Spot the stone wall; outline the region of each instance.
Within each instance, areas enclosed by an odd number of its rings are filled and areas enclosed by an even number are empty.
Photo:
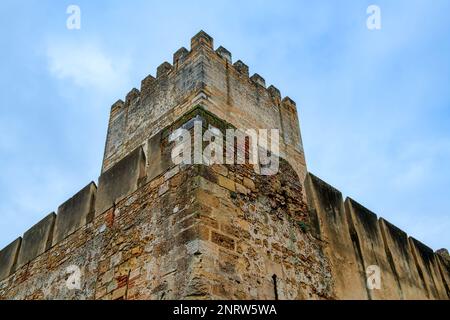
[[[308,174],[305,185],[312,220],[314,224],[315,236],[324,241],[324,250],[329,258],[335,287],[336,298],[341,299],[449,299],[450,295],[448,277],[450,264],[446,254],[440,253],[435,253],[425,245],[410,237],[401,230],[382,218],[378,218],[375,214],[350,198],[343,201],[341,193],[337,190],[312,174]],[[366,284],[368,277],[367,271],[369,266],[377,266],[380,271],[380,288],[369,290]]]

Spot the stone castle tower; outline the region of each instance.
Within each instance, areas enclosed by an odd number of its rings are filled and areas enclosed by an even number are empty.
[[[214,50],[213,39],[203,31],[192,38],[190,50],[183,48],[174,53],[172,64],[165,62],[158,67],[155,78],[150,75],[142,81],[140,90],[134,89],[112,106],[101,174],[96,185],[93,181],[59,207],[56,214],[51,213],[0,252],[0,299],[450,299],[450,259],[445,249],[437,253],[351,199],[343,200],[341,192],[307,172],[295,101],[281,95],[275,86],[267,87],[263,78],[257,74],[249,77],[249,69],[242,61],[232,62],[231,53],[222,47]],[[230,128],[279,129],[279,171],[273,175],[260,175],[252,164],[175,164],[172,160],[173,141],[169,137],[176,129],[183,128],[195,136],[194,122],[200,122],[203,129],[214,127],[222,132]],[[250,152],[246,143],[244,153]]]

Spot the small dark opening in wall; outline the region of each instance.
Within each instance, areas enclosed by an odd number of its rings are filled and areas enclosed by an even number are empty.
[[[275,273],[272,277],[273,281],[274,290],[274,294],[275,300],[278,300],[278,296],[277,283],[277,277]]]

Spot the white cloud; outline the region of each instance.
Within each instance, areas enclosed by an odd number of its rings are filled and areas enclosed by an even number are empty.
[[[47,48],[47,55],[49,71],[55,77],[59,79],[70,80],[78,87],[111,92],[124,86],[128,82],[129,64],[129,59],[125,57],[114,57],[110,55],[97,44],[91,43],[68,42],[52,41]]]

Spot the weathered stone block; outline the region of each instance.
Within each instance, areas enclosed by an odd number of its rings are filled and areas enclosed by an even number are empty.
[[[289,97],[285,97],[281,102],[280,114],[281,118],[282,126],[282,131],[284,142],[289,145],[295,147],[298,152],[303,150],[298,116],[296,107],[296,103],[291,99]]]
[[[138,99],[140,95],[140,91],[138,89],[134,88],[126,95],[125,104],[125,106],[130,106],[134,101]]]
[[[0,280],[2,280],[9,276],[14,271],[17,259],[17,257],[21,244],[22,238],[20,237],[8,245],[0,251]]]
[[[448,296],[450,300],[450,258],[447,250],[445,249],[441,249],[436,252],[436,256],[439,267],[441,271],[442,277],[444,281],[444,286],[447,292],[447,296]]]
[[[225,177],[221,175],[218,175],[218,184],[223,187],[233,192],[237,191],[236,190],[234,181]]]
[[[94,182],[91,182],[71,198],[61,205],[59,207],[57,213],[53,238],[53,245],[59,242],[82,226],[91,221],[94,215],[95,207],[95,199],[97,188]]]
[[[281,93],[279,89],[272,85],[270,85],[267,89],[271,97],[278,103],[282,102],[281,101]]]
[[[189,52],[186,48],[182,47],[175,52],[173,56],[173,66],[177,66],[177,65],[182,63],[189,53]]]
[[[442,257],[447,261],[450,261],[450,255],[448,250],[444,248],[437,250],[436,253],[437,254]]]
[[[346,218],[343,199],[341,192],[310,173],[308,173],[305,183],[305,189],[307,196],[310,211],[311,223],[315,231],[326,244],[324,248],[330,260],[335,286],[336,296],[340,299],[367,299],[367,293],[365,289],[365,280],[363,276],[364,270],[357,258],[349,231],[349,227]]]
[[[111,106],[110,117],[113,119],[118,112],[124,107],[124,101],[123,101],[119,99]]]
[[[172,66],[171,64],[167,62],[163,62],[162,64],[158,66],[157,71],[157,78],[162,76],[166,74],[171,71],[173,67]]]
[[[95,207],[95,216],[99,215],[129,194],[137,189],[141,179],[145,177],[145,156],[141,146],[121,160],[114,166],[100,176]]]
[[[250,79],[255,83],[263,87],[265,87],[265,79],[258,74],[256,72]]]
[[[243,183],[245,187],[253,191],[255,191],[256,190],[255,183],[250,179],[246,177],[243,178]]]
[[[247,77],[249,76],[249,67],[244,63],[240,60],[238,60],[233,64],[237,72]]]
[[[220,246],[230,250],[234,250],[235,248],[235,240],[229,237],[219,233],[213,231],[211,235],[211,241],[216,244]]]
[[[287,98],[282,100],[279,90],[272,86],[265,90],[263,79],[257,76],[248,79],[248,66],[239,61],[231,67],[231,53],[222,47],[213,52],[213,39],[203,31],[192,39],[192,52],[182,48],[173,55],[173,66],[165,62],[158,69],[156,78],[149,76],[141,82],[141,92],[135,89],[112,107],[96,205],[98,217],[82,234],[74,233],[9,279],[0,283],[0,299],[71,299],[75,298],[86,299],[189,299],[193,298],[272,299],[399,298],[397,280],[403,281],[395,272],[405,249],[403,233],[397,232],[366,209],[349,202],[347,211],[343,208],[342,193],[312,176],[306,182],[311,211],[307,210],[303,186],[306,169],[295,102]],[[200,107],[205,129],[210,125],[222,129],[232,126],[236,128],[272,128],[281,130],[280,151],[280,170],[272,177],[263,177],[248,166],[188,166],[172,167],[167,136],[176,128],[192,129],[194,125],[193,112]],[[413,245],[409,246],[418,269],[430,287],[444,277],[448,296],[448,264],[443,265],[437,256]],[[81,208],[73,204],[61,210],[59,219],[70,227],[57,227],[63,238],[87,211],[85,206],[89,201],[75,201]],[[83,270],[83,289],[70,291],[61,285],[61,275],[66,273],[66,261],[79,265]],[[381,270],[381,290],[369,293],[365,286],[366,266],[377,263]],[[27,235],[28,256],[35,256],[46,249],[35,249],[45,237]],[[316,216],[319,238],[309,232],[309,214]],[[67,210],[77,214],[68,214],[71,218],[80,217],[76,222],[66,220],[61,212]],[[443,296],[440,288],[431,298]],[[243,146],[241,158],[250,149]],[[21,249],[10,249],[20,255]],[[431,263],[425,263],[429,254]],[[129,201],[119,201],[129,196]],[[4,249],[0,255],[7,256]]]
[[[175,243],[178,244],[182,245],[187,244],[192,241],[200,239],[201,240],[208,240],[209,238],[209,230],[210,229],[205,226],[197,224],[198,225],[196,225],[185,230],[181,232],[177,235]]]
[[[419,272],[422,276],[430,299],[447,299],[449,298],[444,287],[444,283],[437,263],[435,254],[432,249],[427,246],[414,238],[410,237],[409,242],[412,250],[416,258],[416,264]]]
[[[426,290],[423,282],[418,273],[412,252],[408,243],[408,238],[407,234],[384,219],[380,218],[379,221],[385,244],[387,253],[393,265],[397,279],[401,289],[401,294],[403,299],[427,299]]]
[[[34,226],[24,233],[22,240],[20,251],[18,256],[17,265],[17,269],[46,251],[51,247],[52,243],[52,238],[54,226],[55,218],[56,216],[54,212],[52,212]]]
[[[379,289],[367,290],[370,299],[376,300],[391,299],[401,299],[401,291],[395,271],[386,252],[382,234],[379,225],[377,215],[348,197],[345,202],[345,207],[351,234],[355,245],[355,250],[363,270],[365,279],[367,279],[368,267],[375,266],[379,269],[381,280]]]
[[[171,167],[172,161],[170,156],[170,152],[163,152],[162,145],[162,137],[161,132],[158,133],[148,140],[147,147],[147,162],[148,166],[147,173],[147,177],[149,181],[153,180],[153,179],[166,171]]]

